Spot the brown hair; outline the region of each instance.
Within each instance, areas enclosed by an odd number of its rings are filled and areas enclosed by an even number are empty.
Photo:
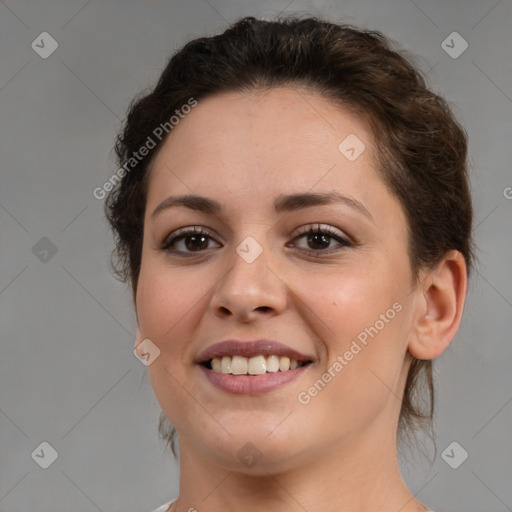
[[[466,164],[467,140],[465,131],[456,120],[447,102],[428,88],[425,79],[406,54],[379,32],[312,18],[282,17],[272,22],[246,17],[233,24],[221,34],[192,40],[172,56],[153,90],[132,102],[125,125],[117,140],[115,148],[119,165],[127,171],[120,182],[108,196],[104,209],[116,239],[114,271],[123,281],[130,280],[134,299],[140,270],[149,163],[165,139],[158,140],[146,156],[135,162],[132,155],[147,143],[156,128],[166,122],[192,98],[199,100],[215,93],[264,89],[279,86],[304,86],[323,95],[366,119],[378,144],[379,171],[392,194],[400,201],[408,221],[410,262],[415,281],[421,268],[434,268],[449,250],[456,249],[465,257],[469,274],[473,255],[471,231],[472,207]],[[406,431],[415,432],[418,427],[431,427],[434,408],[434,392],[431,361],[412,358],[402,401],[398,432]],[[174,429],[162,413],[159,426],[160,436],[168,441],[174,454]],[[426,387],[426,395],[418,392]]]

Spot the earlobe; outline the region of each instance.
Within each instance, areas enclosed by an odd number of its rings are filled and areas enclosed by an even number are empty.
[[[460,324],[464,307],[467,289],[467,270],[464,256],[458,251],[452,250],[447,253],[437,267],[425,276],[418,292],[422,294],[411,337],[408,347],[409,353],[417,359],[434,359],[444,352],[454,337]]]

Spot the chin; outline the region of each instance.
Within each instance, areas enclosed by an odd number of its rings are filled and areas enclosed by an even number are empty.
[[[268,434],[271,430],[259,428],[253,423],[250,427],[247,423],[239,423],[235,425],[231,424],[227,429],[231,435],[226,433],[219,438],[205,439],[201,441],[209,458],[215,463],[227,470],[254,476],[266,476],[282,472],[292,468],[301,461],[307,464],[304,447],[312,437],[307,435],[306,431],[302,429],[300,438],[294,438],[292,433],[283,428],[274,428],[274,432]]]

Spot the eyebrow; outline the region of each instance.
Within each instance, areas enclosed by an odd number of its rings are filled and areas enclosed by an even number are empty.
[[[334,191],[330,192],[302,193],[287,195],[280,195],[273,205],[277,213],[294,211],[310,207],[333,204],[343,204],[357,211],[373,221],[373,217],[366,207],[359,201]],[[183,195],[181,196],[170,196],[160,203],[151,214],[151,218],[155,218],[160,213],[170,208],[180,206],[210,214],[217,214],[222,211],[222,207],[220,203],[212,199],[203,196],[195,195]]]

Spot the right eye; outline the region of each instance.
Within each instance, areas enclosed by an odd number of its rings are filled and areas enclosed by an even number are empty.
[[[201,227],[195,227],[188,227],[179,229],[167,236],[160,245],[160,249],[165,252],[175,255],[182,256],[190,255],[195,253],[199,253],[210,248],[208,242],[213,241],[218,244],[211,236],[208,230]]]

